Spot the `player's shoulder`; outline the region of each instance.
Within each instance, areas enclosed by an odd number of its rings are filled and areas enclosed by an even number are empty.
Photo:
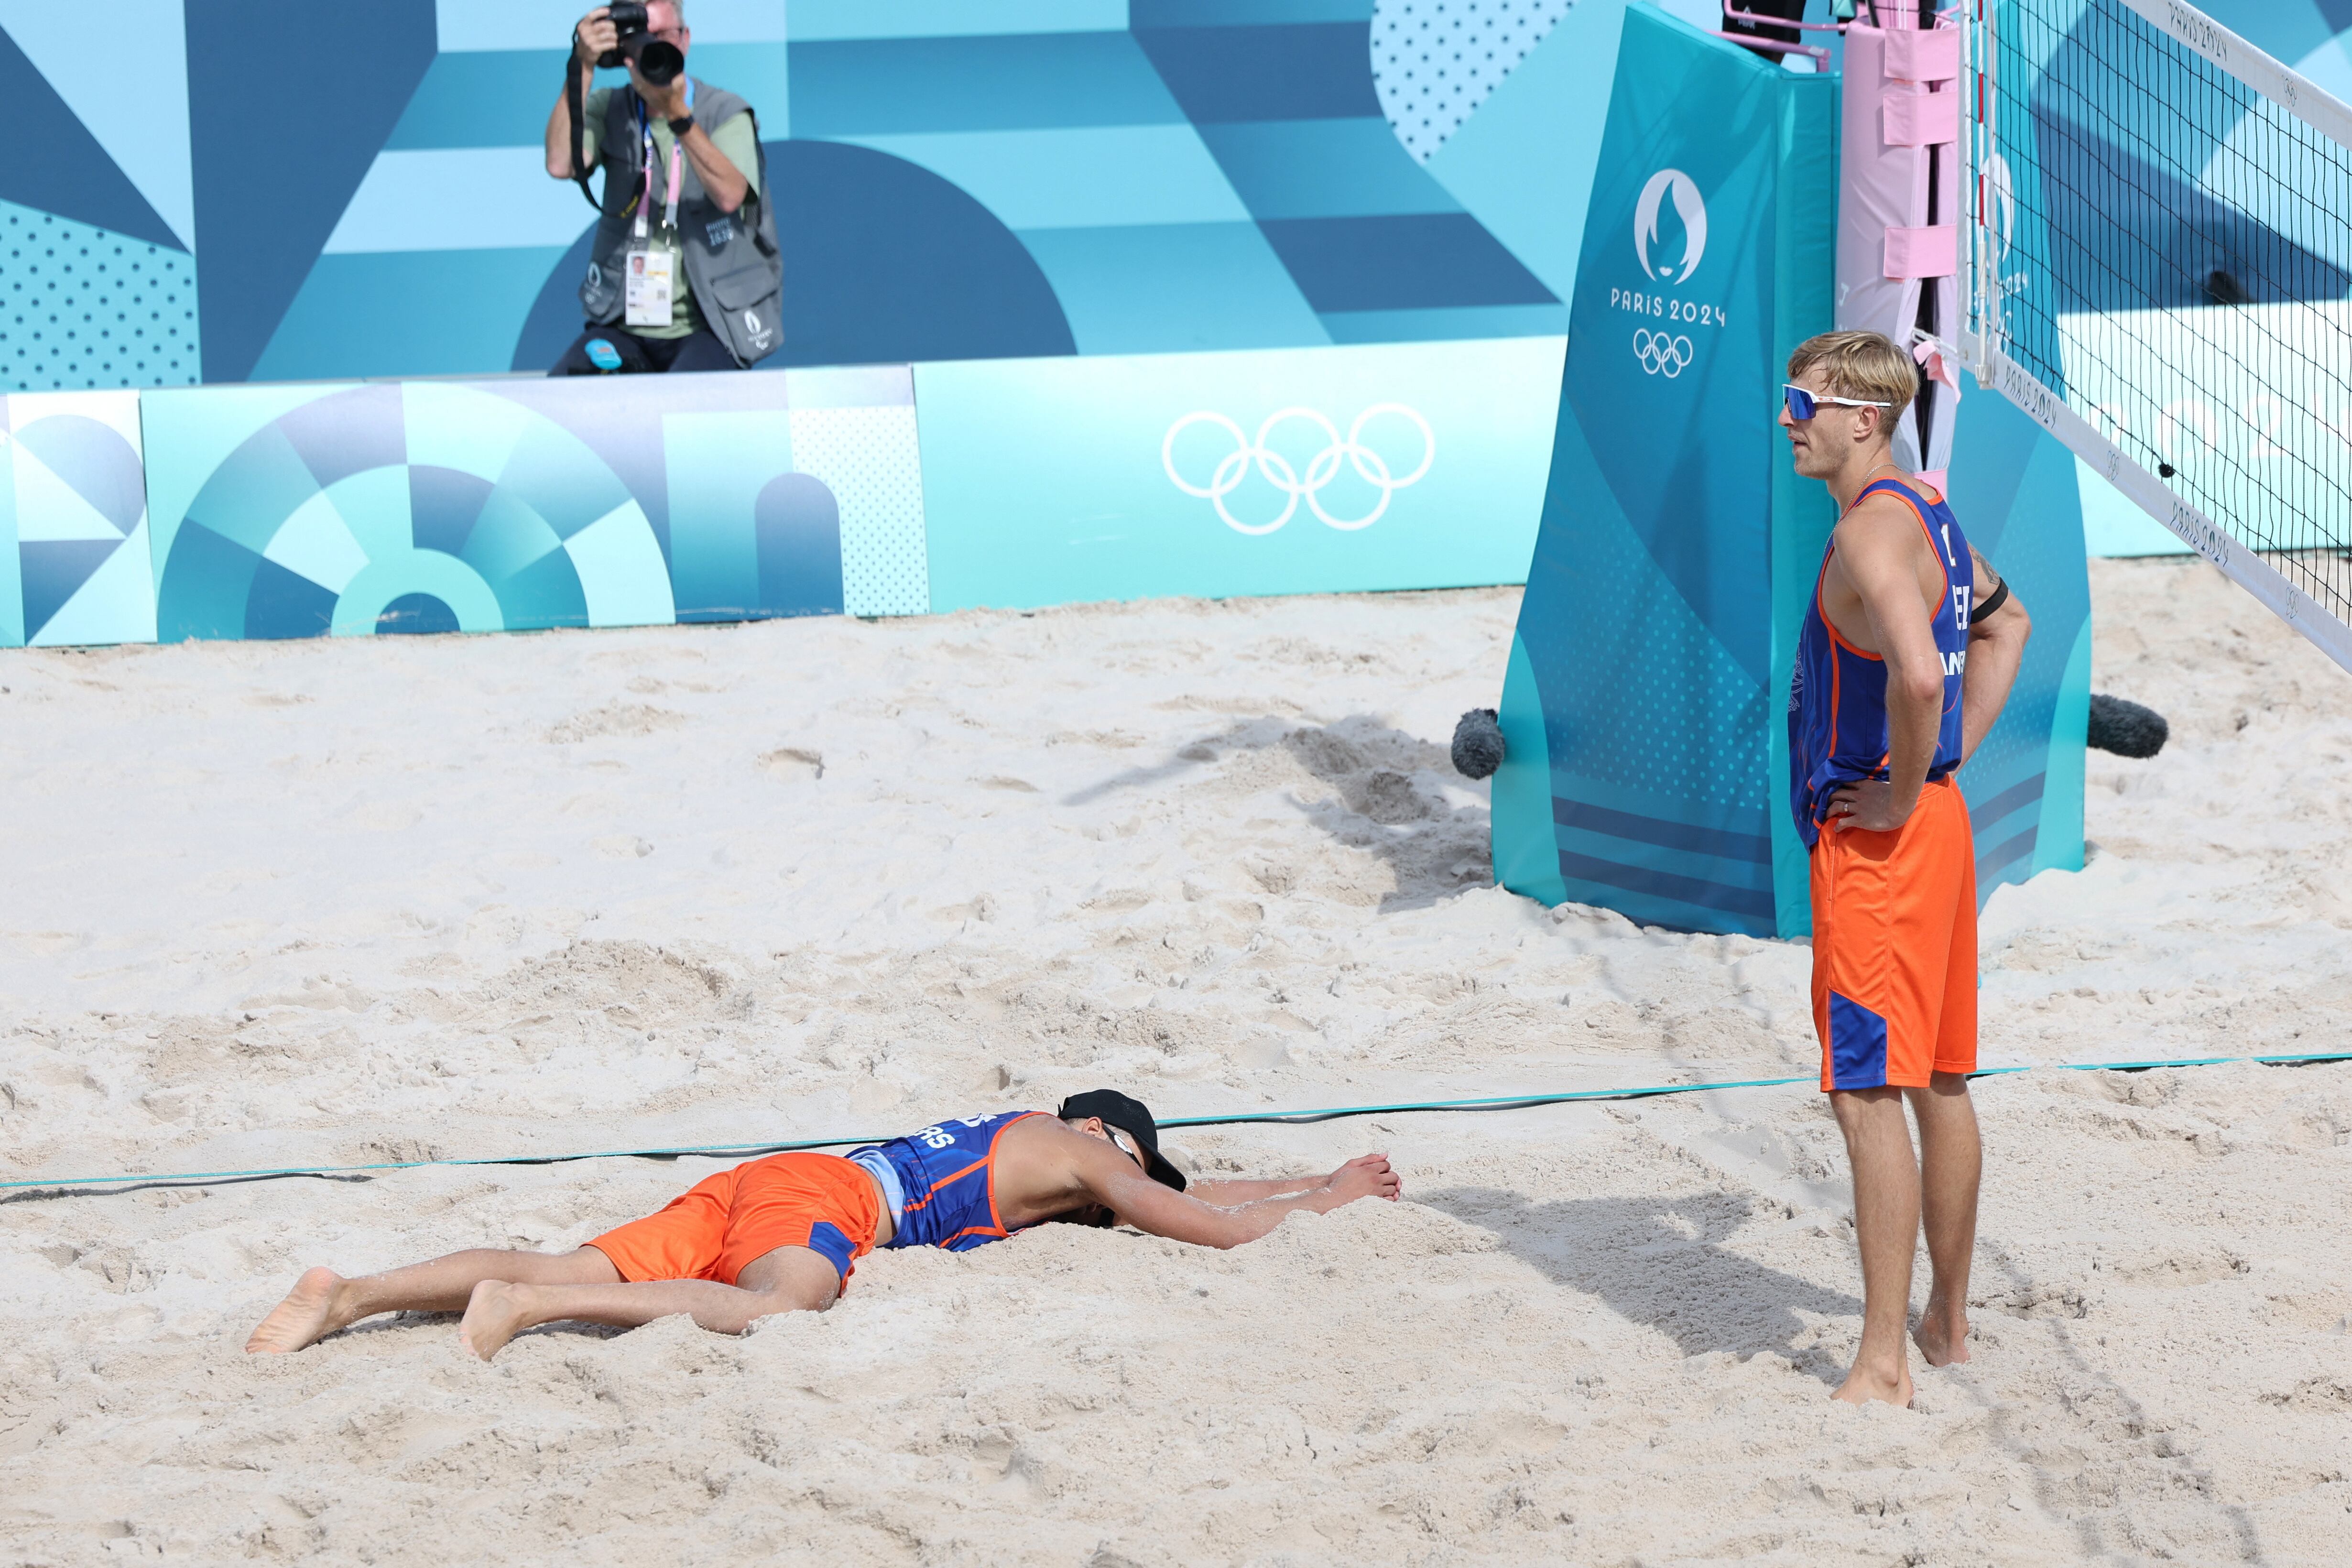
[[[1906,548],[1915,545],[1925,547],[1920,527],[1921,515],[1906,497],[1896,490],[1880,489],[1864,493],[1840,519],[1834,531],[1840,549],[1857,547]]]
[[[1049,1112],[1029,1110],[1006,1112],[982,1121],[997,1122],[997,1137],[1024,1143],[1059,1142],[1074,1138],[1086,1142],[1083,1136]]]

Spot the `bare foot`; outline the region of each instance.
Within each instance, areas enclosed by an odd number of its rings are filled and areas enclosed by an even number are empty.
[[[1969,1327],[1965,1314],[1960,1312],[1940,1313],[1932,1310],[1924,1316],[1913,1336],[1928,1365],[1937,1367],[1966,1363],[1971,1358],[1968,1341]]]
[[[488,1362],[523,1328],[530,1325],[528,1300],[531,1288],[504,1281],[484,1280],[474,1286],[459,1327],[459,1347],[468,1353]]]
[[[280,1303],[271,1310],[252,1333],[245,1349],[247,1353],[287,1353],[299,1351],[353,1321],[343,1310],[342,1296],[346,1280],[321,1266],[306,1270]]]
[[[1911,1405],[1914,1390],[1906,1364],[1902,1366],[1897,1376],[1890,1379],[1882,1373],[1867,1371],[1858,1364],[1850,1372],[1846,1381],[1832,1396],[1835,1400],[1859,1405],[1873,1401],[1881,1401],[1906,1408]]]

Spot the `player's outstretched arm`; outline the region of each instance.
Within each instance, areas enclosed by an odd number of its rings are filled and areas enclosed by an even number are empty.
[[[1196,1180],[1186,1188],[1187,1194],[1215,1206],[1234,1206],[1261,1200],[1298,1195],[1328,1185],[1340,1177],[1349,1166],[1372,1164],[1387,1167],[1385,1154],[1369,1154],[1356,1158],[1333,1173],[1294,1178],[1268,1180]]]
[[[1384,1155],[1365,1155],[1304,1186],[1297,1183],[1204,1183],[1202,1196],[1177,1193],[1142,1174],[1125,1155],[1106,1145],[1082,1162],[1078,1173],[1091,1194],[1122,1222],[1150,1233],[1197,1245],[1228,1248],[1265,1236],[1294,1210],[1325,1213],[1363,1197],[1397,1198],[1402,1184]],[[1258,1188],[1282,1189],[1265,1195],[1241,1197],[1239,1192]]]
[[[2030,616],[2011,584],[2009,592],[1988,615],[1970,623],[1967,661],[1963,673],[1963,762],[1969,757],[1997,721],[2011,689],[2032,627]],[[2005,584],[1983,556],[1971,546],[1974,580],[1973,604],[1980,606],[1993,600]]]

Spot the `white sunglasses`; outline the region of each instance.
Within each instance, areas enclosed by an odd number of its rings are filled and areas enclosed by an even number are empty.
[[[1810,420],[1816,415],[1818,405],[1826,404],[1845,406],[1887,408],[1893,405],[1888,402],[1860,400],[1815,394],[1793,384],[1783,384],[1784,404],[1790,417],[1798,421]]]

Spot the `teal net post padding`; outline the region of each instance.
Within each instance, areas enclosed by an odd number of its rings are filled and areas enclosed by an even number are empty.
[[[1803,881],[1784,887],[1785,761],[1776,771],[1797,621],[1832,515],[1825,493],[1791,475],[1772,405],[1788,351],[1832,321],[1838,99],[1834,78],[1794,73],[1645,6],[1628,8],[1580,265],[1549,488],[1501,708],[1508,755],[1494,788],[1497,879],[1548,903],[1570,900],[1612,908],[1643,924],[1772,935],[1804,908]]]
[[[2091,613],[2077,466],[2072,454],[2011,403],[1963,376],[1949,484],[1952,502],[1974,544],[2009,583],[2032,617],[2032,631],[2007,705],[1957,780],[1969,806],[1980,901],[2000,886],[2049,869],[2079,870],[2083,864],[2084,763],[2090,691]]]
[[[1493,785],[1494,856],[1498,882],[1549,904],[1570,900],[1612,909],[1641,923],[1696,931],[1800,937],[1811,931],[1808,858],[1789,814],[1786,711],[1797,637],[1835,512],[1824,486],[1796,475],[1772,416],[1790,351],[1832,322],[1839,95],[1835,79],[1789,72],[1642,5],[1628,10],[1579,271],[1549,488],[1499,710],[1507,757]],[[2075,465],[2063,445],[2010,405],[1969,387],[1960,405],[1948,490],[1972,537],[2030,608],[2035,633],[2003,715],[1959,779],[1976,830],[1979,894],[2042,869],[2081,867],[2083,742],[2089,696],[2089,603]]]

